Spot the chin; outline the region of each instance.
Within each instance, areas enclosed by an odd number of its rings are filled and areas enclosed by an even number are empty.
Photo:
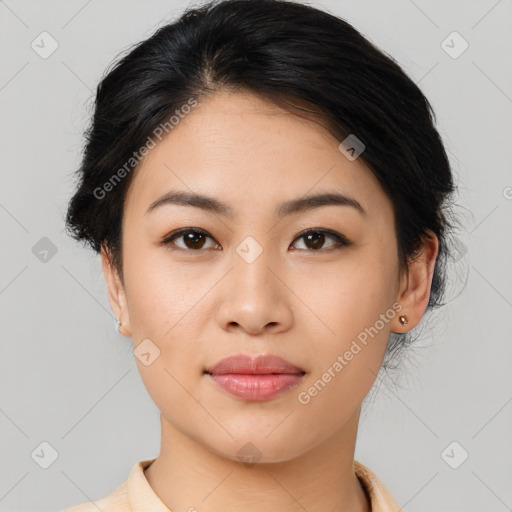
[[[215,445],[207,444],[208,448],[215,453],[227,459],[244,463],[247,467],[251,467],[255,464],[284,462],[295,459],[300,456],[314,446],[307,447],[299,445],[295,442],[289,444],[286,442],[295,438],[287,433],[285,440],[274,432],[269,437],[265,437],[266,434],[241,436],[230,440],[228,444],[222,443]],[[275,436],[273,440],[269,438]]]

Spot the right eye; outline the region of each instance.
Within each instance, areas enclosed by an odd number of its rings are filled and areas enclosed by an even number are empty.
[[[209,238],[212,240],[214,239],[204,230],[196,228],[184,228],[173,232],[164,237],[160,244],[165,246],[172,250],[182,250],[190,252],[199,252],[205,245],[205,240]],[[178,245],[173,241],[181,238],[183,246]]]

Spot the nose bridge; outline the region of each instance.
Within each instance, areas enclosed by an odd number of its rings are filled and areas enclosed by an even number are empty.
[[[253,234],[244,237],[233,249],[229,265],[231,269],[227,277],[226,287],[223,292],[223,301],[233,317],[240,316],[240,320],[247,315],[261,318],[257,321],[262,321],[263,317],[269,321],[274,321],[273,316],[279,316],[279,312],[285,305],[280,303],[283,299],[283,285],[274,274],[280,274],[278,269],[282,268],[279,258],[279,248],[269,243],[265,246],[257,240],[258,236],[263,243],[263,236]]]
[[[264,247],[254,235],[248,235],[234,248],[233,263],[234,267],[233,271],[235,275],[233,276],[239,285],[245,285],[249,287],[253,293],[264,291],[270,291],[271,284],[269,279],[272,275],[268,267],[275,265],[274,256],[275,248]]]
[[[216,320],[226,330],[230,326],[237,325],[248,333],[255,334],[260,333],[263,329],[272,327],[273,331],[290,328],[293,316],[285,297],[282,282],[273,274],[278,274],[280,266],[277,247],[267,248],[257,241],[256,236],[246,236],[241,242],[234,246],[229,263],[230,270],[223,281],[220,291]]]

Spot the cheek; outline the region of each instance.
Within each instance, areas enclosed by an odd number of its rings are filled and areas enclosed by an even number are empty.
[[[200,315],[200,304],[194,307],[204,293],[194,288],[194,284],[156,265],[152,266],[146,265],[141,271],[131,273],[130,318],[132,325],[132,337],[134,350],[142,342],[148,339],[156,346],[157,357],[147,366],[136,357],[136,363],[147,391],[159,409],[167,416],[173,413],[168,410],[171,406],[183,411],[195,404],[185,389],[191,389],[202,372],[201,348],[198,343],[202,329],[199,322],[208,315]]]
[[[308,360],[312,361],[312,371],[302,391],[302,395],[297,397],[298,403],[307,408],[309,417],[326,417],[324,428],[328,430],[344,422],[349,414],[361,403],[373,384],[382,364],[390,332],[390,323],[395,314],[389,299],[390,295],[385,284],[377,279],[377,275],[370,274],[366,271],[363,279],[357,273],[353,273],[343,282],[330,282],[329,287],[323,287],[323,293],[319,295],[318,310],[326,326],[322,326],[323,335],[315,335],[314,346],[308,348]],[[330,411],[327,419],[325,411]]]
[[[129,299],[129,310],[134,350],[144,340],[149,339],[158,347],[159,355],[151,367],[146,367],[137,361],[143,379],[147,381],[148,391],[153,394],[152,379],[157,379],[154,391],[157,395],[162,392],[160,382],[165,382],[166,396],[174,396],[178,389],[174,389],[172,379],[166,377],[165,370],[172,374],[178,381],[184,383],[201,374],[203,366],[204,352],[201,342],[204,338],[204,332],[212,317],[208,312],[208,290],[212,288],[215,282],[214,276],[210,275],[206,278],[198,276],[192,265],[178,268],[169,264],[169,259],[162,255],[149,255],[144,258],[127,258],[125,277]],[[158,378],[153,376],[154,372],[161,374]]]
[[[164,249],[151,249],[145,250],[132,244],[132,252],[127,245],[125,264],[125,277],[130,314],[130,318],[134,332],[139,331],[140,336],[148,336],[149,331],[154,336],[160,338],[173,330],[179,330],[180,324],[200,298],[201,292],[200,280],[189,273],[183,266],[172,265],[170,258],[166,257]],[[187,267],[192,270],[192,266]]]
[[[366,259],[363,253],[355,254],[349,258],[345,258],[338,264],[316,269],[312,267],[304,274],[308,276],[297,283],[298,295],[305,298],[304,302],[308,307],[304,308],[305,315],[318,325],[329,339],[345,340],[357,336],[362,330],[373,325],[379,318],[381,314],[391,307],[393,299],[394,282],[392,278],[389,263],[374,258]]]
[[[310,275],[306,284],[317,283],[314,287],[308,286],[308,304],[315,315],[305,309],[304,319],[317,327],[309,332],[317,331],[314,347],[308,347],[309,360],[315,361],[311,383],[317,382],[316,388],[321,391],[322,398],[314,399],[317,405],[345,401],[355,406],[358,400],[362,400],[374,381],[382,363],[391,329],[391,320],[396,316],[392,306],[394,299],[392,292],[394,284],[389,262],[394,261],[372,256],[367,259],[361,254],[351,260],[347,258],[342,264],[322,275]],[[318,391],[312,388],[310,398]]]

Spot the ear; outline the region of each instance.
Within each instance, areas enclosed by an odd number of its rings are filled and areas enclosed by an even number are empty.
[[[422,245],[412,260],[410,260],[408,271],[403,276],[397,300],[402,306],[402,311],[393,319],[391,328],[395,332],[405,332],[412,329],[419,323],[425,312],[429,301],[434,269],[439,249],[439,244],[437,236],[431,231],[424,237]],[[408,321],[406,325],[402,325],[399,320],[400,315],[405,315]]]
[[[102,267],[107,288],[109,302],[112,310],[118,320],[121,320],[123,326],[118,330],[121,334],[127,337],[131,337],[130,321],[125,291],[121,280],[116,269],[113,267],[112,260],[112,256],[110,250],[103,246],[101,248],[101,255]]]

